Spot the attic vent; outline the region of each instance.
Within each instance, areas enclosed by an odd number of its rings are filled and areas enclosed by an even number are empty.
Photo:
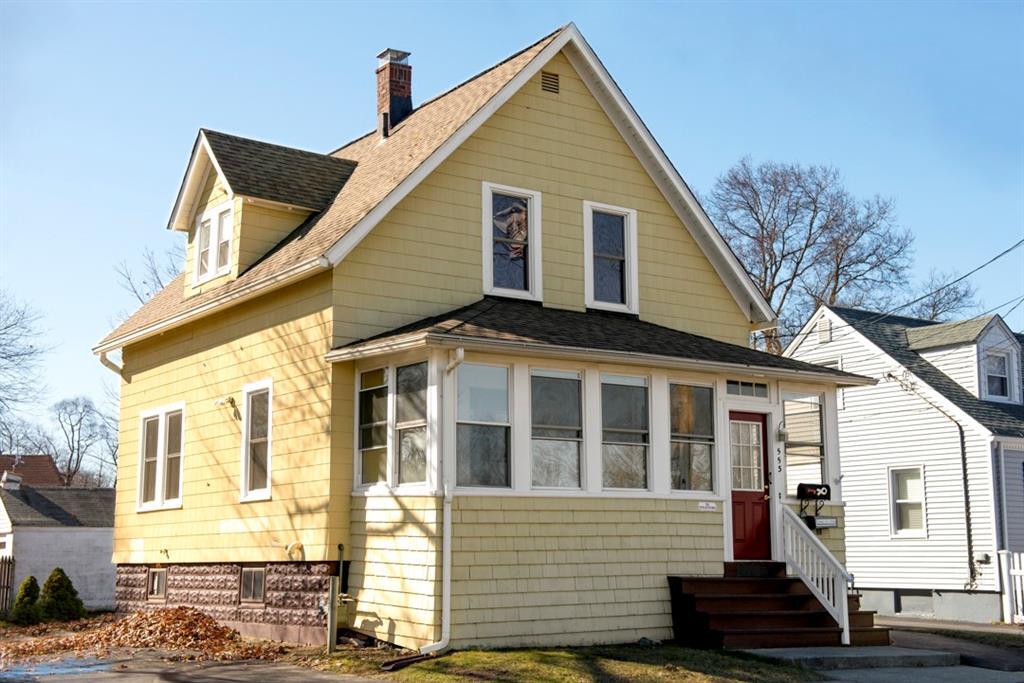
[[[823,317],[817,321],[817,334],[819,343],[823,343],[830,342],[832,338],[832,327],[830,319]]]
[[[543,91],[557,94],[560,92],[559,73],[541,72],[541,86]]]

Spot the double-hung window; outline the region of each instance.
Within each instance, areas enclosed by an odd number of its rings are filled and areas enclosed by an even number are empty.
[[[538,488],[581,488],[582,422],[582,404],[581,381],[579,373],[536,370],[531,377],[531,408],[532,430],[531,450],[532,460],[532,485]]]
[[[387,481],[388,386],[388,371],[386,367],[364,372],[360,375],[358,440],[360,463],[360,484],[365,486]]]
[[[798,483],[817,484],[826,483],[823,425],[823,396],[816,394],[788,394],[784,396],[783,404],[785,429],[787,434],[785,448],[787,483],[787,494],[792,496],[796,494]]]
[[[542,296],[541,277],[541,194],[537,192],[487,183],[483,183],[483,261],[485,293],[497,295],[540,300]]]
[[[142,413],[141,419],[141,458],[138,505],[140,509],[156,509],[166,507],[176,507],[181,504],[182,460],[184,434],[183,415],[183,406],[178,404]]]
[[[601,387],[603,486],[610,489],[648,489],[649,418],[647,378],[627,376],[602,375]]]
[[[272,386],[269,380],[245,385],[243,392],[244,398],[242,453],[242,487],[241,494],[243,500],[264,500],[270,498],[271,488],[271,474],[272,398]]]
[[[231,241],[233,232],[233,219],[232,202],[229,200],[206,211],[198,217],[196,227],[195,282],[199,283],[228,272],[230,264]]]
[[[395,406],[396,440],[398,451],[398,469],[397,476],[399,485],[405,484],[422,483],[427,482],[427,401],[428,363],[424,362],[398,367],[396,371],[396,391]]]
[[[677,384],[669,384],[671,444],[671,489],[676,490],[695,490],[708,491],[713,490],[714,401],[712,388]]]
[[[638,314],[637,214],[635,210],[584,201],[583,206],[584,217],[585,287],[586,303],[588,307]]]
[[[890,469],[891,510],[892,524],[892,530],[895,535],[923,535],[925,531],[923,471],[921,467]]]
[[[457,370],[456,480],[457,486],[480,487],[511,487],[511,427],[509,405],[509,367],[464,363]]]
[[[984,356],[982,365],[986,392],[988,398],[1006,399],[1010,398],[1010,357],[1006,353],[986,352]]]

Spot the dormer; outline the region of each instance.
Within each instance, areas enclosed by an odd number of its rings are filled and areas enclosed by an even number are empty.
[[[188,234],[185,270],[185,294],[189,296],[216,288],[232,280],[259,261],[284,238],[332,202],[355,168],[355,162],[326,155],[262,142],[203,129],[199,133],[167,227]]]
[[[908,328],[906,332],[908,347],[978,398],[989,401],[1018,404],[1022,402],[1021,347],[1019,340],[997,314],[962,321]]]

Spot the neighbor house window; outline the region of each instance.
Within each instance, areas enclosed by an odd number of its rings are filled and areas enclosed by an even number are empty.
[[[396,440],[398,452],[398,484],[426,483],[427,475],[427,401],[428,363],[424,361],[416,364],[398,367],[396,371],[396,392],[395,406]]]
[[[242,500],[264,500],[270,497],[271,477],[272,391],[270,380],[266,380],[248,385],[244,388],[243,439]]]
[[[509,406],[509,371],[508,367],[464,363],[458,367],[457,388],[456,469],[456,482],[458,486],[493,487],[509,487],[511,483],[510,463],[511,429]]]
[[[636,210],[628,209],[583,201],[584,223],[584,244],[586,271],[585,290],[587,307],[638,313],[638,287]]]
[[[358,403],[358,436],[360,467],[360,482],[363,486],[387,481],[387,436],[388,414],[388,372],[386,367],[361,373]]]
[[[149,568],[147,578],[147,598],[153,600],[161,600],[166,598],[167,569],[161,569]]]
[[[145,412],[141,418],[141,458],[139,489],[139,509],[153,509],[178,506],[181,502],[183,440],[183,405],[176,405]]]
[[[232,210],[230,200],[199,215],[196,225],[196,249],[195,282],[202,282],[227,272],[230,265],[230,248],[233,231]]]
[[[713,487],[714,402],[712,388],[677,384],[669,384],[671,444],[671,487],[675,490],[697,490],[710,491]]]
[[[541,219],[541,196],[539,192],[483,183],[483,245],[484,284],[486,293],[522,298],[541,299],[541,262],[540,255]]]
[[[581,484],[582,420],[582,384],[578,372],[538,371],[531,375],[532,461],[532,483],[534,487],[579,488]]]
[[[241,602],[264,602],[265,568],[244,567],[241,569],[240,584],[240,598]]]
[[[602,375],[601,388],[603,487],[618,489],[648,489],[648,455],[649,433],[648,391],[646,379],[641,377]]]
[[[818,484],[826,483],[823,426],[823,403],[822,396],[817,394],[791,394],[787,393],[783,399],[784,423],[786,434],[785,450],[787,481],[787,495],[795,496],[799,483]]]
[[[1010,359],[1008,354],[989,352],[983,358],[983,369],[986,392],[988,397],[997,398],[1010,398],[1010,382],[1009,375]]]
[[[751,382],[732,380],[727,380],[727,393],[730,395],[759,398],[768,398],[768,387],[766,383]]]
[[[892,508],[892,529],[895,534],[919,535],[924,533],[924,497],[923,470],[919,467],[895,469],[890,471],[891,502]]]

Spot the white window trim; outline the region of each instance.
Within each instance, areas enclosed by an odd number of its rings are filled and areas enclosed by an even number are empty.
[[[928,538],[926,473],[924,464],[907,464],[887,467],[887,481],[889,505],[890,538],[894,539],[915,538]],[[916,470],[920,473],[922,493],[921,497],[922,519],[922,528],[918,530],[901,530],[897,528],[897,520],[896,493],[894,485],[894,473],[901,471]]]
[[[521,419],[518,424],[515,417],[520,414],[529,416],[529,410],[518,411],[516,402],[518,395],[515,391],[517,369],[522,365],[515,363],[499,363],[474,360],[467,360],[456,369],[454,379],[454,397],[452,413],[454,428],[452,432],[453,452],[453,485],[456,491],[489,492],[500,492],[508,494],[519,488],[520,477],[517,472],[516,448],[520,440],[517,435],[517,431],[521,432],[528,428]],[[462,485],[458,484],[457,435],[459,423],[486,426],[505,427],[509,429],[508,466],[508,476],[509,482],[507,486]],[[458,413],[458,398],[459,374],[465,365],[486,366],[506,369],[507,422],[493,422],[469,420],[460,420]]]
[[[542,272],[542,211],[541,192],[497,184],[484,181],[482,185],[482,239],[483,285],[484,294],[539,301],[543,301]],[[528,290],[518,290],[495,287],[493,283],[493,236],[492,195],[496,192],[521,197],[529,200],[528,217],[528,235],[527,240],[529,257]]]
[[[358,369],[355,374],[354,415],[354,441],[353,446],[354,460],[354,490],[368,492],[376,492],[381,493],[389,491],[392,478],[392,471],[398,469],[392,467],[393,413],[395,364],[385,364],[369,366],[364,369]],[[362,376],[382,369],[386,375],[387,399],[387,418],[385,442],[386,458],[386,480],[366,484],[362,483],[362,449],[360,443],[360,434],[361,428],[359,411]]]
[[[583,370],[565,370],[538,366],[528,368],[529,374],[529,382],[525,413],[529,428],[529,446],[526,456],[529,466],[529,478],[527,482],[531,491],[578,492],[587,490],[587,409],[586,389]],[[539,486],[533,484],[533,467],[534,463],[533,450],[532,384],[534,377],[549,378],[574,379],[579,382],[580,392],[580,417],[579,482],[577,486],[562,487],[554,486]]]
[[[638,255],[637,236],[637,210],[584,200],[583,205],[584,241],[585,301],[588,308],[635,314],[639,315]],[[622,304],[596,300],[594,291],[593,214],[595,210],[624,217],[624,237],[625,273],[624,282],[626,302]]]
[[[675,494],[696,494],[709,495],[714,494],[718,491],[720,482],[720,474],[718,470],[719,444],[720,437],[719,433],[718,416],[720,403],[716,384],[713,380],[697,381],[672,377],[668,377],[665,389],[667,403],[665,407],[668,426],[668,450],[667,454],[669,471],[668,482],[669,490]],[[712,393],[712,437],[710,441],[694,441],[683,439],[682,442],[699,443],[708,443],[711,447],[712,485],[711,490],[687,489],[676,489],[672,487],[671,474],[671,460],[673,439],[671,429],[671,389],[672,385],[706,388],[710,389]]]
[[[270,500],[272,496],[273,420],[273,382],[272,377],[244,385],[242,393],[242,422],[240,502],[253,502]],[[248,490],[249,470],[249,394],[267,389],[268,412],[267,417],[267,488]]]
[[[644,374],[637,375],[605,372],[601,372],[599,376],[598,394],[595,400],[598,404],[598,414],[602,416],[599,425],[600,435],[597,443],[601,477],[599,482],[601,491],[616,493],[627,492],[645,492],[649,493],[654,491],[654,459],[653,390],[651,376]],[[648,415],[647,441],[645,445],[646,469],[646,487],[636,488],[608,487],[604,486],[604,471],[603,448],[604,444],[603,401],[603,388],[604,383],[632,386],[643,386],[646,391]]]
[[[981,394],[984,400],[996,402],[1014,403],[1016,388],[1014,377],[1016,355],[1010,351],[992,350],[983,350],[980,355],[979,369]],[[1005,359],[1006,365],[1006,377],[1007,395],[990,394],[988,390],[988,381],[989,373],[985,369],[985,361],[988,356],[999,356]]]
[[[156,510],[178,509],[182,507],[184,481],[185,441],[185,402],[179,402],[139,412],[139,436],[136,512],[144,512]],[[177,498],[169,499],[165,498],[166,454],[165,450],[166,438],[166,415],[177,411],[181,411],[181,453],[179,457],[179,494]],[[145,421],[153,417],[158,417],[158,427],[155,494],[154,501],[142,502],[143,490],[145,452]]]
[[[224,201],[214,206],[208,208],[201,214],[197,215],[194,225],[195,236],[192,268],[193,274],[192,281],[193,285],[198,285],[229,273],[231,268],[234,233],[234,199],[230,197]],[[199,270],[200,248],[200,226],[204,220],[209,220],[211,225],[210,238],[210,266],[206,274],[200,275]],[[216,264],[220,239],[220,228],[218,218],[226,209],[228,213],[228,256],[225,264]]]

